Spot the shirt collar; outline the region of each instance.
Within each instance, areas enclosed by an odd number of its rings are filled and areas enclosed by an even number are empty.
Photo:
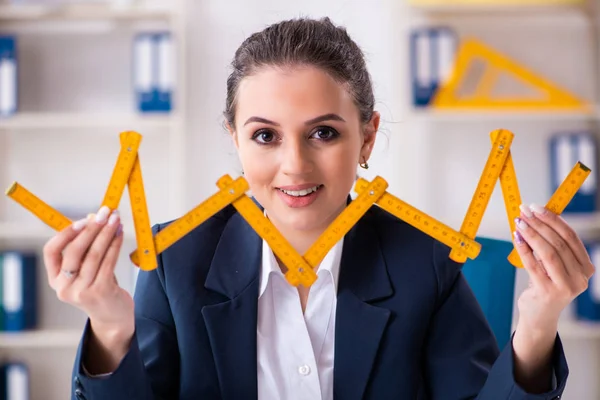
[[[335,293],[337,293],[340,266],[344,237],[334,245],[334,246],[326,255],[321,262],[317,271],[317,274],[320,280],[327,274],[331,277],[335,288]],[[280,269],[274,254],[267,242],[263,238],[262,245],[262,255],[260,279],[259,299],[262,295],[267,287],[271,274],[279,274],[282,278],[284,276]]]

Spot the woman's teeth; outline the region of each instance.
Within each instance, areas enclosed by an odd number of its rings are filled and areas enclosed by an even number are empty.
[[[292,191],[288,190],[280,189],[279,190],[286,194],[291,195],[289,196],[300,197],[305,196],[320,189],[322,185],[318,185],[311,188],[306,189],[297,191]]]

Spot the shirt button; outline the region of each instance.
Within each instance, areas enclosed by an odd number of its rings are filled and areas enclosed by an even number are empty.
[[[298,372],[302,375],[306,376],[306,375],[310,374],[310,367],[307,365],[303,365],[298,368]]]

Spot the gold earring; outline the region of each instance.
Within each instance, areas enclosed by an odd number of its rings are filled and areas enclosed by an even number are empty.
[[[364,162],[363,163],[359,163],[360,167],[364,169],[368,169],[369,167],[369,166],[366,160],[363,157]]]

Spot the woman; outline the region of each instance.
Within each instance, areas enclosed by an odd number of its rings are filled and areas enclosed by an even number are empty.
[[[82,309],[89,316],[76,357],[73,373],[73,398],[82,399],[412,399],[559,399],[569,373],[557,329],[558,314],[586,287],[594,268],[579,238],[562,219],[538,206],[523,206],[514,241],[532,282],[519,300],[520,320],[509,344],[501,350],[461,272],[461,266],[449,259],[449,248],[374,206],[326,256],[316,270],[319,278],[311,288],[289,286],[283,275],[285,267],[233,207],[227,207],[159,255],[157,270],[140,273],[134,301],[115,281],[113,271],[123,242],[118,213],[102,207],[93,219],[78,221],[52,238],[43,250],[50,283],[60,299]],[[370,80],[361,51],[343,30],[327,20],[296,19],[275,24],[248,38],[235,53],[232,73],[227,82],[226,123],[256,202],[297,251],[302,255],[348,203],[358,164],[367,169],[379,124]],[[155,234],[167,224],[154,226]]]

